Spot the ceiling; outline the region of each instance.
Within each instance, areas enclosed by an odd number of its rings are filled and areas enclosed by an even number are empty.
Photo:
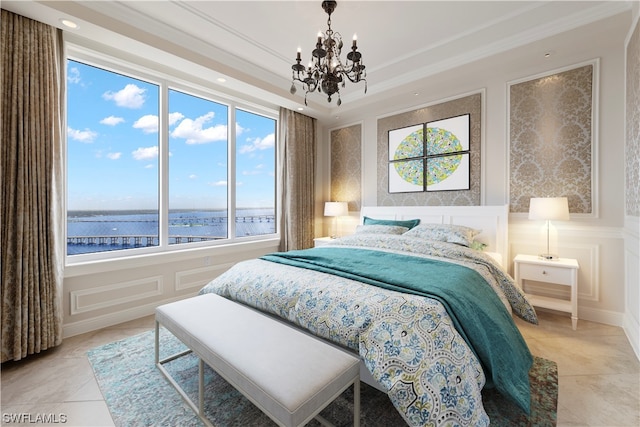
[[[304,107],[304,93],[299,87],[296,96],[290,94],[291,69],[298,47],[302,50],[303,65],[307,62],[318,32],[327,29],[327,16],[321,7],[321,1],[4,1],[1,7],[61,28],[60,18],[74,19],[79,25],[79,29],[67,31],[71,38],[86,38],[105,45],[125,47],[136,55],[179,68],[183,65],[176,57],[182,57],[200,65],[192,67],[210,81],[226,76],[225,90],[249,94],[289,108]],[[470,62],[606,18],[630,9],[630,1],[339,1],[331,19],[333,30],[342,34],[347,46],[354,34],[358,36],[358,45],[367,69],[368,94],[380,94],[417,79],[461,66]],[[310,94],[307,114],[321,116],[334,114],[338,107],[319,94]],[[342,109],[364,97],[364,84],[349,84],[342,91]],[[168,52],[174,56],[163,58]]]

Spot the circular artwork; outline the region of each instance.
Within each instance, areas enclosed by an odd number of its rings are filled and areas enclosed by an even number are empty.
[[[458,138],[451,132],[445,129],[437,128],[427,128],[427,148],[428,154],[439,154],[463,151],[463,147]]]
[[[427,129],[427,149],[429,155],[463,151],[462,145],[457,137],[448,130],[434,127]],[[451,155],[446,157],[429,158],[427,172],[427,186],[439,183],[451,176],[457,169],[462,159],[462,155]],[[397,147],[394,153],[394,160],[413,158],[422,156],[423,129],[419,129],[406,136]],[[394,167],[399,177],[408,183],[419,186],[423,185],[423,167],[422,162],[409,161],[395,163]]]
[[[423,131],[422,126],[421,128],[413,132],[405,137],[400,143],[395,150],[393,160],[409,159],[410,158],[421,157],[423,154]]]
[[[462,160],[462,154],[454,155],[430,159],[427,161],[427,187],[441,182],[448,178],[456,171]]]
[[[423,161],[411,160],[413,161],[405,161],[394,163],[394,167],[399,177],[406,182],[413,185],[417,186],[422,187],[424,181],[423,176],[424,170],[423,165]]]

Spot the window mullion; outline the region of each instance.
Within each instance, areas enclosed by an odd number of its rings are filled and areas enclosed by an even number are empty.
[[[160,95],[158,124],[159,128],[159,224],[159,243],[161,247],[167,248],[169,235],[169,140],[168,117],[169,113],[168,96],[168,86],[166,81],[160,84]]]
[[[235,239],[236,235],[236,112],[235,105],[229,105],[228,118],[228,155],[227,159],[228,167],[227,191],[228,205],[228,239]]]

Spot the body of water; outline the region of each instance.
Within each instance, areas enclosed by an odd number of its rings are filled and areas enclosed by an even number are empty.
[[[159,225],[157,211],[69,211],[67,215],[67,254],[72,255],[158,245]],[[217,210],[169,211],[169,244],[175,244],[206,240],[227,239],[227,226],[228,220],[227,211]],[[236,214],[236,237],[272,234],[276,232],[274,208],[256,208],[254,209],[237,209]]]

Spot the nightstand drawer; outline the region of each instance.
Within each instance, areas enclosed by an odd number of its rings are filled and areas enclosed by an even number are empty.
[[[551,266],[526,264],[524,263],[519,266],[519,275],[521,280],[531,280],[535,281],[553,283],[571,286],[573,282],[572,273],[573,270],[561,267],[557,267]]]

